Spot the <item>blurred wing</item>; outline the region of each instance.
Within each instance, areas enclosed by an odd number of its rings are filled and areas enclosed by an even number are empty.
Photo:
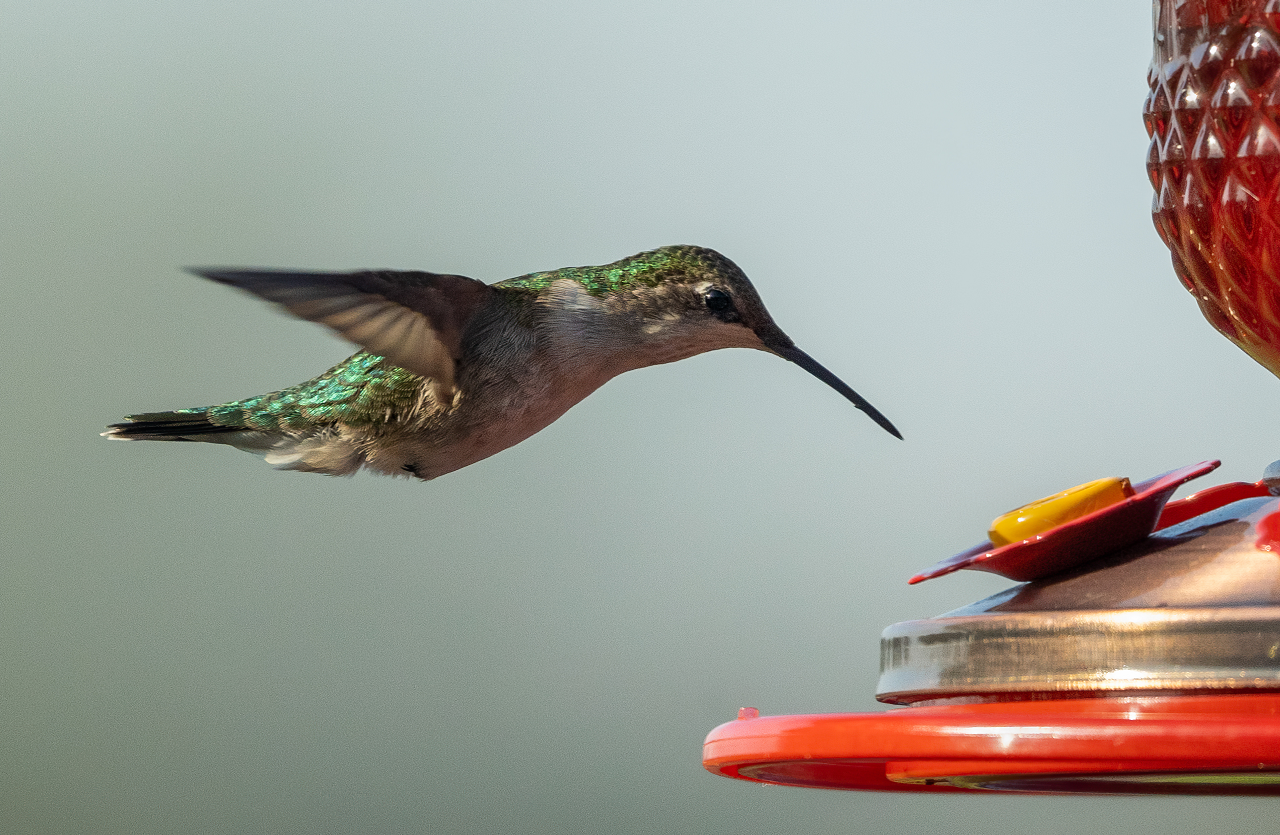
[[[371,271],[340,273],[194,268],[193,273],[255,294],[299,317],[324,325],[371,353],[376,354],[413,373],[434,380],[439,393],[450,398],[454,387],[454,363],[460,355],[463,331],[476,312],[497,290],[468,277],[421,272]]]

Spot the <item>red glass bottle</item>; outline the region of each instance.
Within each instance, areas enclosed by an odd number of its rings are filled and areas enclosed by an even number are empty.
[[[1146,165],[1156,194],[1153,204],[1154,225],[1171,252],[1174,269],[1213,326],[1274,373],[1280,373],[1280,141],[1280,0],[1154,0],[1154,57],[1149,76],[1150,93],[1144,107],[1144,119],[1151,142]]]

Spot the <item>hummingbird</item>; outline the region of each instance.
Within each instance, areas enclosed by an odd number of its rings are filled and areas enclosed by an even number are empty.
[[[876,408],[802,350],[776,325],[743,270],[717,251],[697,246],[667,246],[601,266],[572,267],[528,274],[489,285],[469,277],[414,271],[305,272],[263,269],[192,268],[190,272],[259,296],[298,317],[327,326],[362,350],[314,379],[283,390],[220,405],[131,415],[102,434],[112,439],[213,442],[259,454],[279,469],[349,476],[360,469],[430,480],[487,458],[534,435],[610,379],[626,371],[688,358],[711,350],[736,347],[766,351],[793,362],[833,388],[895,437],[903,436]]]

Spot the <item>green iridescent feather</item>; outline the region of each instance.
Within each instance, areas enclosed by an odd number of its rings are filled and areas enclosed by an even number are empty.
[[[389,409],[399,410],[409,408],[418,396],[421,378],[403,369],[386,364],[382,357],[361,351],[315,379],[283,390],[217,406],[185,409],[174,412],[130,416],[132,420],[146,421],[186,415],[202,417],[214,425],[268,431],[300,431],[316,424],[340,421],[353,426],[370,425],[385,417]]]
[[[593,295],[599,296],[636,286],[655,286],[678,275],[701,271],[716,271],[726,259],[711,250],[693,246],[672,246],[649,251],[605,265],[569,268],[533,273],[499,282],[493,286],[506,290],[541,291],[554,281],[568,279],[576,281]]]

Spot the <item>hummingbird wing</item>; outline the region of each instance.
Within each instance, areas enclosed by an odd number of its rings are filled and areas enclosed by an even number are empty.
[[[322,324],[368,351],[432,382],[433,393],[444,403],[453,397],[455,362],[460,356],[462,335],[476,311],[498,291],[479,281],[463,276],[413,271],[306,272],[259,269],[190,268],[190,272],[255,294],[299,317]]]

